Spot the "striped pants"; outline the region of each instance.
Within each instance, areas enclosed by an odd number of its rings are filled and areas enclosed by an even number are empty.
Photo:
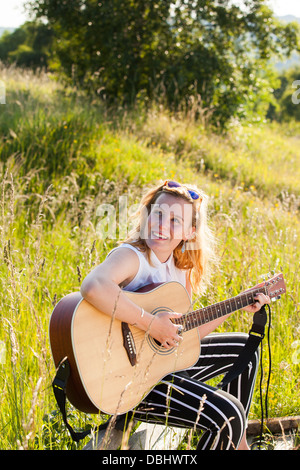
[[[246,428],[246,423],[252,398],[259,361],[259,351],[255,353],[244,372],[231,383],[226,386],[226,390],[221,390],[207,384],[205,382],[228,371],[244,346],[248,335],[239,333],[225,334],[218,334],[212,333],[201,341],[201,354],[197,363],[187,371],[175,373],[168,375],[156,386],[139,406],[135,412],[135,419],[152,423],[163,422],[171,426],[190,428],[204,431],[197,445],[198,450],[230,450],[237,449]]]

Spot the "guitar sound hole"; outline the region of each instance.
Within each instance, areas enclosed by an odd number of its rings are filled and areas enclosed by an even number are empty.
[[[166,349],[168,348],[163,347],[161,343],[157,340],[152,337],[153,336],[147,335],[147,340],[148,344],[154,352],[159,354],[162,355],[167,355],[171,354],[174,350],[174,348]]]
[[[172,353],[172,352],[174,348],[168,349],[165,348],[161,345],[163,344],[151,336],[147,334],[148,339],[148,343],[151,347],[153,349],[158,353],[164,355]],[[153,316],[161,312],[168,311],[172,312],[171,308],[165,307],[158,307],[160,308],[155,309],[151,312]]]

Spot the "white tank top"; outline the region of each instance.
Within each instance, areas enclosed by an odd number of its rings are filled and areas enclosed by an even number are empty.
[[[178,281],[186,288],[186,275],[185,271],[178,268],[175,265],[173,257],[173,252],[167,261],[163,263],[159,260],[153,251],[151,250],[150,256],[151,264],[147,261],[146,253],[141,251],[137,248],[129,244],[124,243],[117,247],[111,250],[108,256],[117,249],[126,247],[134,251],[139,256],[139,269],[135,277],[129,284],[124,287],[124,290],[131,291],[135,291],[149,284],[173,281]]]

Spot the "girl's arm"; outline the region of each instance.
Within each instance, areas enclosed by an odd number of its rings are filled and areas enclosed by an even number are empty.
[[[139,260],[137,254],[127,248],[121,248],[111,254],[106,260],[87,275],[81,286],[81,295],[92,305],[103,313],[112,316],[121,321],[134,325],[142,330],[147,332],[167,348],[176,346],[176,341],[181,340],[177,334],[178,326],[174,324],[169,320],[182,315],[174,312],[163,312],[154,316],[150,313],[145,311],[142,316],[142,309],[128,298],[121,288],[129,283],[135,276],[139,268]]]

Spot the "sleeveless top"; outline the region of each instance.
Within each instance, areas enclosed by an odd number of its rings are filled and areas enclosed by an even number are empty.
[[[137,255],[139,259],[139,269],[134,279],[127,284],[123,289],[127,291],[135,291],[149,284],[156,283],[174,281],[180,282],[186,288],[186,275],[185,271],[178,268],[175,265],[172,253],[168,260],[164,263],[160,261],[152,250],[151,251],[150,256],[151,264],[148,262],[146,253],[139,250],[138,248],[126,243],[124,243],[110,251],[109,256],[112,252],[121,248],[128,248],[134,251]]]

